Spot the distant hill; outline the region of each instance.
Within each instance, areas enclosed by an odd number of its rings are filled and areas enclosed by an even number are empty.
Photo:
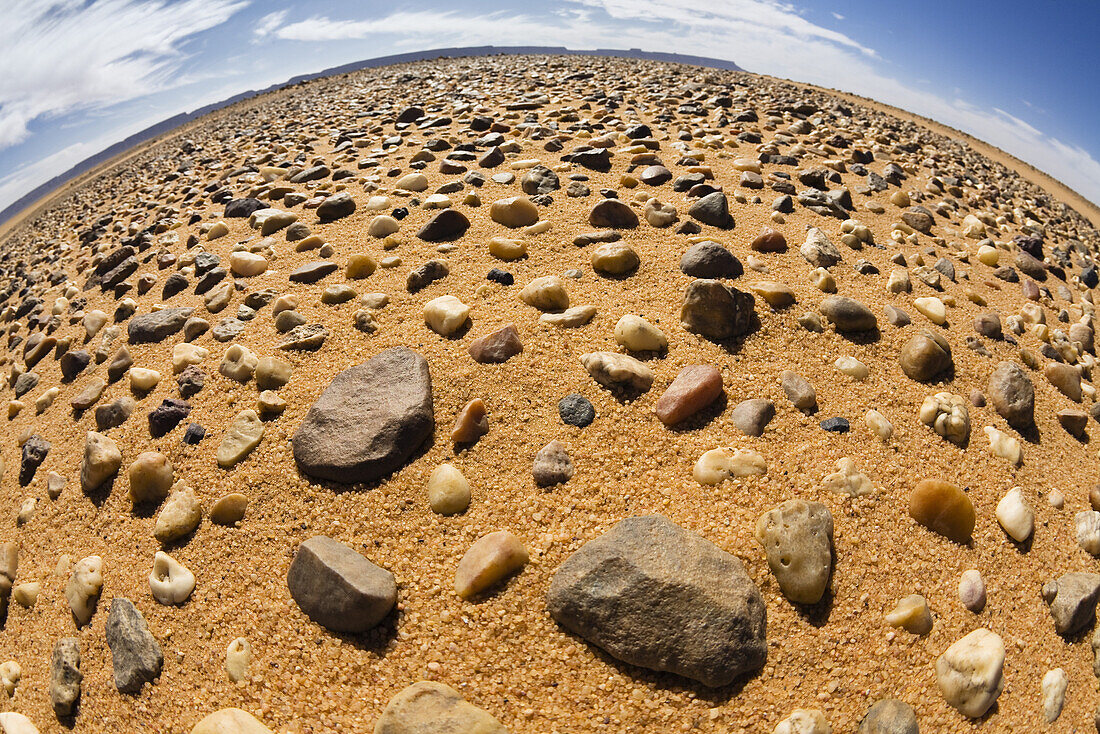
[[[562,47],[520,46],[479,46],[475,47],[445,48],[397,54],[349,63],[313,73],[293,77],[285,82],[259,90],[248,90],[216,103],[201,107],[191,112],[178,114],[142,130],[84,160],[32,190],[0,212],[0,224],[6,222],[25,208],[60,186],[115,156],[131,148],[207,114],[241,101],[279,89],[315,79],[371,68],[445,57],[480,56],[499,54],[518,55],[531,54],[608,56],[622,57],[693,65],[733,71],[745,71],[732,61],[680,54],[643,51],[639,49],[620,50],[614,49],[572,50]]]

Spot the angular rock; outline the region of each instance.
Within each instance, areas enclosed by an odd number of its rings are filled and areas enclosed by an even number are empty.
[[[384,351],[364,363],[345,370],[336,376],[309,410],[292,440],[294,456],[301,470],[312,477],[346,483],[369,482],[387,475],[400,468],[431,434],[434,427],[431,381],[428,365],[422,356],[403,346]]]
[[[544,487],[565,483],[573,476],[574,468],[567,447],[559,441],[553,440],[537,452],[532,465],[532,476],[537,486]]]
[[[686,289],[681,310],[681,320],[684,328],[713,340],[722,340],[743,335],[752,329],[755,322],[754,297],[750,294],[724,285],[719,281],[711,279],[699,279],[692,282]]]
[[[489,589],[520,570],[529,560],[528,552],[518,537],[508,531],[496,531],[479,538],[464,554],[456,569],[454,583],[456,593],[463,599],[470,599]]]
[[[557,569],[546,597],[550,614],[559,624],[625,662],[660,671],[672,672],[714,687],[728,685],[740,675],[760,669],[766,660],[766,611],[762,596],[739,560],[703,538],[661,516],[628,517],[602,535],[586,543]]]
[[[708,407],[723,394],[723,383],[720,371],[712,366],[702,365],[691,365],[682,369],[677,376],[658,400],[655,406],[656,415],[666,426],[674,425]]]
[[[1026,430],[1034,424],[1034,389],[1030,379],[1018,365],[1008,362],[1001,362],[990,376],[987,393],[998,413],[1014,428]]]
[[[1075,572],[1063,575],[1055,580],[1049,581],[1042,587],[1042,596],[1049,606],[1058,634],[1065,636],[1071,636],[1090,625],[1095,618],[1095,612],[1100,593],[1100,573]]]
[[[728,201],[724,193],[720,191],[715,191],[702,197],[690,206],[688,213],[691,217],[700,222],[723,229],[730,229],[734,227],[734,219],[729,211]]]
[[[396,583],[392,573],[374,564],[351,548],[326,536],[316,536],[300,544],[288,571],[287,584],[292,597],[305,614],[318,624],[337,632],[362,633],[376,626],[389,614],[396,602]]]
[[[112,602],[106,626],[106,640],[111,652],[115,686],[121,693],[139,693],[144,684],[154,681],[160,674],[163,664],[163,656],[160,646],[149,630],[143,615],[127,598],[115,597]]]
[[[60,719],[73,716],[81,691],[82,674],[80,670],[80,649],[79,638],[72,637],[58,639],[54,646],[51,659],[49,693],[51,702],[55,715]]]
[[[468,352],[475,362],[484,363],[502,363],[523,351],[523,345],[514,324],[509,324],[491,333],[473,340],[468,347]]]
[[[998,698],[1004,686],[1003,671],[1005,648],[1002,640],[998,635],[984,628],[975,630],[953,644],[937,659],[936,668],[937,683],[947,703],[969,718],[978,718],[984,715]]]
[[[135,317],[130,322],[127,327],[129,343],[133,344],[138,343],[156,343],[180,331],[187,319],[194,312],[194,307],[173,307]]]

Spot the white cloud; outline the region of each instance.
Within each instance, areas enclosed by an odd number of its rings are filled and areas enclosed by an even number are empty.
[[[4,49],[4,69],[0,76],[0,150],[26,139],[31,121],[71,111],[111,105],[164,89],[178,82],[172,76],[185,60],[178,46],[187,38],[219,25],[247,4],[248,0],[185,0],[181,2],[122,0],[6,0],[0,32],[0,48]]]
[[[269,35],[285,21],[288,11],[286,10],[281,10],[269,14],[260,19],[256,24],[253,31],[254,35],[258,38],[263,38]]]
[[[839,21],[844,20],[845,16],[837,12],[833,11],[831,13],[834,18]]]

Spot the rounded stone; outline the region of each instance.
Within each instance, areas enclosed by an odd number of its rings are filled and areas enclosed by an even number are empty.
[[[949,344],[941,335],[926,331],[913,336],[902,348],[899,355],[899,363],[904,373],[912,379],[921,382],[928,382],[954,367]]]
[[[946,482],[930,479],[924,479],[919,482],[910,494],[909,513],[912,518],[929,529],[959,543],[968,543],[975,524],[975,511],[970,499],[962,489]]]
[[[562,398],[558,404],[559,416],[565,424],[583,428],[591,424],[596,416],[594,406],[587,398],[579,394],[571,394]]]

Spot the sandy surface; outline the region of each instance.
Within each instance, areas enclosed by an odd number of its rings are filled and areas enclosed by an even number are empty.
[[[682,329],[678,309],[689,278],[677,268],[688,237],[646,225],[622,233],[643,263],[630,278],[602,279],[590,268],[591,249],[573,246],[603,188],[652,193],[687,217],[688,197],[665,186],[628,190],[619,185],[629,157],[619,154],[609,174],[586,170],[593,196],[573,200],[558,190],[542,213],[553,228],[525,239],[531,257],[504,265],[486,252],[488,238],[510,234],[487,217],[491,201],[518,193],[518,185],[485,184],[481,207],[457,206],[473,224],[446,259],[452,274],[414,295],[404,289],[407,271],[440,253],[412,235],[433,213],[413,206],[392,252],[368,235],[363,183],[343,180],[361,206],[353,216],[325,225],[299,206],[292,209],[332,246],[341,266],[352,253],[400,256],[403,265],[352,283],[361,292],[391,295],[372,336],[353,328],[356,303],[322,305],[320,291],[344,280],[341,272],[313,285],[290,285],[286,274],[319,255],[297,252],[277,233],[272,270],[237,282],[248,292],[267,287],[299,295],[303,315],[333,332],[318,353],[281,353],[267,306],[238,339],[260,357],[276,354],[294,363],[285,414],[268,422],[261,446],[233,470],[218,469],[214,455],[229,419],[256,401],[255,382],[241,385],[216,373],[225,345],[203,334],[208,377],[189,417],[209,430],[197,447],[181,444],[182,427],[151,440],[144,415],[166,397],[178,397],[169,359],[176,336],[159,344],[130,346],[136,365],[159,370],[164,378],[123,426],[111,430],[127,466],[142,450],[162,451],[208,507],[227,491],[244,492],[251,502],[239,529],[204,521],[194,535],[167,550],[197,575],[197,590],[182,607],[161,607],[148,592],[155,517],[132,513],[124,474],[104,496],[84,496],[77,480],[85,433],[96,428],[92,411],[75,419],[67,403],[104,365],[62,385],[57,362],[48,357],[35,369],[43,378],[16,419],[4,420],[0,539],[20,543],[19,582],[42,581],[42,592],[31,610],[13,603],[0,637],[0,660],[17,659],[24,673],[14,697],[1,705],[28,715],[44,733],[67,730],[52,715],[47,691],[49,652],[59,636],[80,636],[84,685],[75,731],[185,732],[207,712],[238,705],[282,732],[369,732],[389,697],[419,679],[446,681],[515,732],[768,731],[794,708],[821,708],[837,732],[851,731],[875,699],[896,696],[915,707],[923,731],[1085,731],[1099,702],[1088,635],[1068,641],[1058,636],[1038,590],[1049,577],[1098,566],[1074,541],[1073,515],[1088,508],[1087,490],[1100,479],[1094,444],[1073,438],[1057,424],[1056,410],[1076,406],[1033,370],[1039,439],[1024,442],[1025,461],[1017,470],[990,454],[982,425],[1013,432],[991,407],[971,409],[972,437],[965,449],[952,445],[918,422],[918,405],[931,392],[982,390],[999,360],[1019,361],[1016,347],[984,339],[990,358],[966,348],[973,318],[989,310],[1016,314],[1022,302],[1019,285],[998,280],[971,255],[969,264],[927,237],[898,247],[889,237],[900,211],[881,193],[882,216],[862,209],[872,197],[854,194],[859,217],[886,249],[851,250],[839,244],[840,224],[799,207],[781,224],[772,223],[768,188],[759,203],[730,201],[736,228],[702,230],[747,262],[749,241],[768,223],[786,233],[791,251],[759,255],[769,274],[749,270],[733,286],[780,279],[797,293],[797,305],[775,313],[758,298],[759,329],[742,341],[718,345]],[[555,569],[572,552],[625,516],[661,512],[743,560],[767,602],[768,661],[759,673],[721,690],[622,664],[554,624],[543,601]],[[661,124],[662,64],[566,58],[554,69],[493,58],[419,64],[309,84],[191,131],[215,162],[193,172],[199,186],[283,143],[292,159],[304,137],[318,136],[307,156],[355,169],[332,153],[329,131],[352,127],[362,110],[381,110],[371,147],[393,131],[392,116],[410,102],[434,99],[426,82],[462,78],[485,91],[486,114],[515,124],[495,100],[534,81],[585,68],[597,70],[607,86],[627,86],[627,103],[612,113],[630,121],[636,94],[639,118],[674,137],[683,123]],[[338,371],[398,344],[424,354],[433,374],[436,437],[410,464],[376,487],[348,487],[312,482],[296,470],[289,441],[310,405]],[[291,600],[284,579],[296,545],[315,534],[332,535],[396,574],[399,611],[364,637],[333,634],[310,621]],[[836,569],[827,601],[806,610],[784,600],[752,533],[758,516],[782,501],[797,497],[825,502],[835,517]],[[897,353],[910,335],[933,327],[912,306],[913,298],[935,293],[915,278],[912,294],[888,295],[884,288],[897,250],[910,258],[927,248],[950,256],[962,277],[943,289],[957,301],[942,332],[953,348],[955,375],[947,384],[921,385],[904,376]],[[973,723],[945,704],[935,682],[934,661],[952,642],[980,626],[1000,634],[1008,647],[1004,692],[992,714]],[[707,363],[721,368],[729,407],[749,397],[771,398],[778,412],[761,438],[746,438],[729,422],[729,408],[672,431],[657,421],[652,406],[681,367]],[[840,292],[870,305],[881,321],[876,340],[806,332],[796,320],[823,300],[797,250],[809,225],[824,228],[845,258],[833,271]],[[640,314],[668,334],[669,353],[646,361],[658,375],[652,390],[627,403],[597,385],[579,364],[580,353],[616,349],[612,326],[625,313]],[[121,176],[88,182],[89,220],[112,210],[122,223],[152,224],[155,209],[126,212],[137,201],[168,202],[189,178],[155,189],[181,156],[169,140],[123,163]],[[118,694],[103,633],[110,598],[134,600],[165,652],[164,673],[137,697]],[[504,528],[526,542],[532,562],[503,588],[472,604],[452,593],[454,568],[474,539]],[[924,476],[967,486],[979,516],[971,545],[961,547],[918,526],[907,514],[909,491]],[[565,279],[572,303],[598,306],[594,321],[576,330],[547,327],[516,296],[529,279],[581,269],[580,280]],[[76,631],[55,566],[95,553],[106,560],[102,601],[90,625]],[[714,446],[753,448],[768,461],[767,475],[703,487],[691,478],[695,459]],[[459,466],[475,490],[469,511],[447,519],[431,513],[423,491],[428,475],[443,460]],[[1037,512],[1034,542],[1024,549],[1009,541],[993,517],[996,502],[1017,485]],[[567,443],[577,471],[568,484],[540,490],[529,477],[533,455],[552,438]],[[471,306],[471,328],[459,338],[442,339],[422,323],[423,303],[449,293]],[[476,365],[465,352],[470,341],[509,322],[517,326],[525,351],[502,365]],[[456,454],[447,436],[457,410],[477,396],[488,405],[490,430],[475,446]],[[936,621],[923,638],[887,626],[882,615],[909,593],[925,594]],[[851,457],[876,485],[874,494],[852,501],[822,488],[840,457]],[[1070,681],[1064,713],[1052,727],[1040,724],[1040,679],[1057,666]],[[19,436],[33,430],[54,444],[30,487],[18,486]],[[820,411],[809,417],[794,409],[777,382],[783,369],[798,371],[817,388]],[[980,568],[990,592],[986,611],[972,615],[957,600],[958,577],[965,568]],[[233,685],[224,673],[224,647],[241,635],[253,648],[252,680]],[[594,402],[598,418],[585,430],[562,425],[556,401],[575,391]],[[761,114],[794,88],[738,73],[746,99]],[[731,196],[738,191],[732,157],[755,154],[753,144],[706,152],[706,162]],[[60,208],[54,220],[30,225],[33,239],[73,243],[73,209]],[[201,245],[227,262],[234,243],[258,236],[240,219],[228,220],[230,235]],[[408,172],[408,159],[440,131],[415,131],[383,164]],[[971,188],[954,217],[938,217],[933,233],[973,253],[977,244],[956,235]],[[862,417],[872,407],[887,415],[896,432],[885,445],[869,434]],[[871,378],[861,383],[835,371],[832,361],[846,353],[870,366]],[[271,144],[233,142],[226,129],[250,131],[258,119],[269,119]],[[236,312],[241,292],[224,312],[210,316],[190,288],[167,302],[192,306],[212,323]],[[509,158],[561,162],[538,141],[516,137],[523,149]],[[159,282],[137,302],[139,314],[154,307],[167,274],[149,261],[137,273],[156,273]],[[579,103],[592,81],[562,86],[547,109]],[[1080,316],[1082,291],[1071,285],[1072,299],[1043,303],[1052,326],[1061,308]],[[514,273],[517,285],[477,293],[494,265]],[[914,323],[898,330],[881,315],[885,303],[907,310]],[[25,496],[41,497],[32,521],[17,528],[15,514]],[[51,470],[70,479],[58,500],[46,499],[45,480]],[[849,434],[825,433],[817,422],[833,415],[852,420]],[[33,398],[58,383],[61,396],[40,416]],[[78,252],[59,263],[79,285],[86,267]],[[210,223],[223,206],[200,202],[182,208]],[[181,212],[177,253],[200,226]],[[686,69],[677,82],[727,79],[727,74]],[[439,174],[437,161],[424,168],[432,190],[460,176]],[[115,309],[114,297],[89,290],[87,308]],[[679,155],[665,138],[658,154],[677,176]],[[83,340],[83,328],[66,317],[54,335]],[[921,191],[930,176],[922,168],[902,188]],[[103,402],[129,393],[125,379],[109,387]],[[882,273],[859,276],[852,267],[862,257]],[[1046,502],[1053,488],[1067,498],[1059,511]],[[967,301],[968,288],[989,299],[987,309]],[[1038,353],[1039,339],[1025,333],[1019,345]],[[878,171],[895,156],[882,152],[868,168]],[[381,176],[378,193],[389,193],[395,179]],[[602,119],[599,107],[580,116]],[[801,166],[821,165],[811,153]]]

